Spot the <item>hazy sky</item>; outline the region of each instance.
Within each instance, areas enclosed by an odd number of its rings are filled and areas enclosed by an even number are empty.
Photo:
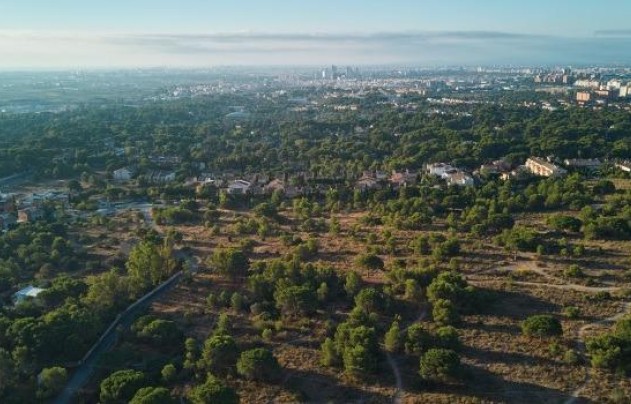
[[[0,0],[0,68],[39,67],[194,66],[237,64],[319,64],[342,63],[470,64],[585,63],[631,63],[631,1],[627,0],[353,0],[109,0],[99,1],[77,0]]]

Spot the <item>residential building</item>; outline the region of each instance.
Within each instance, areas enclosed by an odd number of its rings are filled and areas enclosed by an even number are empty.
[[[564,159],[564,165],[569,168],[586,169],[592,170],[597,169],[603,164],[599,159],[595,158],[595,159]]]
[[[40,288],[30,285],[17,292],[13,295],[13,301],[16,305],[30,298],[36,298],[39,294],[45,290],[45,289]]]
[[[389,181],[393,186],[398,187],[404,187],[416,183],[418,174],[414,172],[409,172],[411,171],[407,170],[402,172],[393,171],[392,175],[390,176]]]
[[[118,169],[113,172],[113,178],[118,181],[127,181],[131,180],[134,176],[136,172],[132,169],[127,167],[123,167],[123,168]]]
[[[428,174],[440,177],[444,177],[445,174],[452,172],[457,171],[455,168],[448,164],[444,163],[435,163],[431,164],[427,164],[426,169]]]
[[[631,162],[627,161],[623,161],[615,164],[616,167],[625,172],[630,173],[631,171]]]
[[[473,186],[475,183],[473,177],[462,171],[459,171],[455,173],[449,174],[447,181],[449,185],[466,186]]]
[[[556,177],[565,175],[567,172],[565,169],[561,168],[550,162],[541,158],[535,157],[531,157],[526,161],[525,165],[528,170],[533,174],[538,176],[551,177]]]
[[[227,193],[233,195],[243,195],[249,193],[252,185],[250,182],[243,180],[238,179],[233,181],[229,185],[227,189]]]
[[[39,207],[34,206],[18,210],[18,220],[17,218],[18,223],[29,223],[34,222],[40,220],[44,218],[44,210]]]
[[[163,184],[175,181],[176,177],[175,172],[171,172],[156,170],[147,173],[146,178],[151,183]]]

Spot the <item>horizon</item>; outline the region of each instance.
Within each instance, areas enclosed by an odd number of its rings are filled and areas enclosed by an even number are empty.
[[[0,62],[0,70],[25,70],[152,68],[199,68],[223,66],[315,66],[336,63],[346,65],[414,65],[428,66],[483,65],[560,65],[631,64],[631,31],[627,29],[626,16],[631,15],[631,4],[618,0],[606,0],[595,4],[584,1],[558,0],[552,4],[543,0],[534,0],[527,4],[489,0],[473,3],[462,0],[414,2],[405,0],[363,2],[352,0],[337,3],[332,0],[299,4],[286,0],[274,0],[264,3],[242,0],[225,4],[207,4],[199,0],[186,0],[175,5],[166,0],[141,0],[128,4],[121,0],[114,0],[105,4],[86,4],[77,0],[63,0],[52,4],[39,0],[33,0],[27,3],[8,0],[0,8],[0,51],[4,56]]]

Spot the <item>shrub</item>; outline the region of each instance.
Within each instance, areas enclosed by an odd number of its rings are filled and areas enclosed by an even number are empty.
[[[188,397],[193,404],[207,404],[211,403],[216,404],[238,404],[239,398],[234,390],[224,385],[217,379],[210,374],[204,384],[195,387],[189,392]]]
[[[541,337],[548,336],[559,336],[563,333],[561,325],[557,319],[550,315],[535,315],[527,318],[522,324],[521,328],[524,335],[531,336],[537,336]]]
[[[172,404],[176,401],[171,397],[168,389],[161,387],[146,387],[138,390],[129,403],[130,404]]]
[[[145,375],[142,372],[133,370],[121,370],[113,373],[101,382],[100,387],[100,401],[104,404],[131,400],[135,392],[145,385],[146,381]]]

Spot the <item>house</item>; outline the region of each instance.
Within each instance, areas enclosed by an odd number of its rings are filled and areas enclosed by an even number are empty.
[[[452,166],[448,164],[444,163],[435,163],[431,164],[428,164],[426,167],[427,173],[434,176],[443,177],[446,173],[456,171],[456,169]]]
[[[154,170],[147,173],[147,179],[150,183],[163,184],[175,181],[176,177],[175,172],[169,172],[157,170]]]
[[[45,289],[40,288],[30,285],[17,292],[13,295],[13,301],[16,305],[30,298],[36,298],[39,294],[45,290]]]
[[[538,176],[549,177],[558,177],[563,176],[568,173],[565,169],[561,168],[550,162],[541,158],[535,157],[530,157],[525,164],[526,168],[533,174]]]
[[[44,210],[39,207],[34,206],[18,210],[18,216],[17,223],[29,223],[40,220],[44,218]]]
[[[132,169],[127,167],[123,167],[123,168],[118,169],[113,172],[113,178],[118,181],[127,181],[131,180],[134,176],[136,172]]]
[[[457,172],[449,175],[447,179],[448,185],[467,186],[473,186],[475,183],[473,177],[462,171]]]
[[[376,189],[380,188],[380,184],[378,180],[376,178],[372,177],[362,176],[356,183],[355,188],[363,192],[364,191]]]
[[[411,172],[407,169],[405,172],[401,172],[393,171],[392,175],[390,176],[389,181],[393,186],[398,187],[404,187],[416,183],[417,177],[417,173]]]
[[[615,164],[616,167],[625,172],[630,173],[631,171],[631,162],[627,161],[623,161]]]
[[[481,165],[479,171],[480,175],[496,175],[509,172],[511,168],[510,164],[502,160],[497,160],[490,163]]]
[[[530,171],[523,165],[521,165],[509,172],[502,173],[500,177],[503,180],[515,179],[519,179],[524,178],[530,175]]]
[[[243,180],[239,179],[232,181],[229,185],[227,189],[227,193],[231,195],[244,195],[250,192],[250,189],[252,185],[250,182]]]
[[[564,159],[564,165],[569,168],[584,169],[591,170],[595,170],[599,168],[603,164],[599,159],[595,158],[595,159]]]

